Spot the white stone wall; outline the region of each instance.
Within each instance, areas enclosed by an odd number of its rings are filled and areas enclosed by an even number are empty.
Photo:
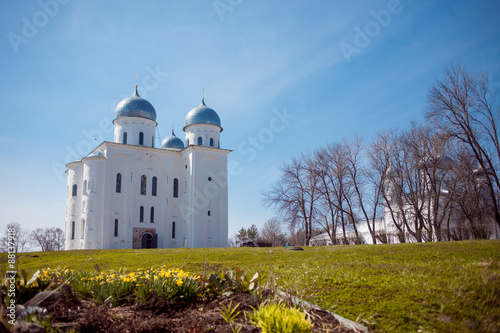
[[[143,133],[144,137],[143,141],[143,145],[147,147],[154,147],[155,139],[155,131],[157,124],[156,122],[145,118],[135,117],[122,117],[114,120],[115,129],[114,130],[114,142],[119,143],[123,143],[123,138],[125,131],[127,134],[127,144],[132,145],[139,145],[139,133]]]
[[[81,203],[83,182],[82,178],[83,170],[83,162],[75,162],[68,165],[68,171],[67,169],[68,181],[67,206],[66,211],[66,232],[65,249],[78,249],[80,244],[76,242],[80,239],[81,223],[80,225],[81,217]],[[73,196],[73,185],[77,186],[76,196]],[[74,234],[72,238],[73,228],[73,222],[75,222]]]
[[[95,151],[102,151],[102,157],[87,157],[80,162],[68,164],[68,176],[69,194],[67,202],[66,235],[66,249],[101,248],[134,248],[134,230],[153,230],[158,236],[158,248],[193,247],[227,247],[228,220],[227,197],[227,158],[228,150],[196,146],[189,147],[183,150],[164,149],[104,142]],[[146,175],[146,195],[141,195],[141,175]],[[121,192],[116,194],[116,176],[121,173]],[[156,196],[152,195],[152,178],[157,177],[157,189]],[[78,184],[78,192],[76,197],[71,197],[71,187],[74,183]],[[178,198],[173,197],[174,179],[178,180]],[[71,239],[71,223],[76,220],[75,239]],[[144,222],[140,222],[140,206],[144,206]],[[118,219],[118,236],[114,235],[114,220]],[[150,222],[151,207],[154,207],[154,223]],[[172,225],[175,221],[175,238],[172,237]],[[73,202],[76,210],[71,212]],[[85,182],[87,191],[82,191]],[[85,220],[85,228],[81,227]]]
[[[207,124],[194,124],[188,126],[184,128],[185,134],[185,138],[186,146],[193,145],[198,145],[198,138],[201,137],[202,139],[202,146],[210,147],[210,139],[213,139],[213,148],[220,148],[220,135],[221,129],[219,126]]]

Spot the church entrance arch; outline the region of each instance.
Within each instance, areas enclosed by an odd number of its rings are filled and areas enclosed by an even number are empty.
[[[141,249],[158,248],[158,235],[154,228],[134,228],[134,232],[133,249]]]
[[[141,243],[142,243],[141,247],[142,249],[149,248],[153,248],[153,236],[149,233],[144,233],[142,237]]]

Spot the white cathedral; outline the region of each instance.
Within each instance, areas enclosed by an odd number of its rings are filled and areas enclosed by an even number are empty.
[[[103,142],[88,155],[67,165],[68,189],[65,228],[65,249],[120,249],[202,247],[226,247],[228,238],[228,192],[227,157],[231,150],[220,148],[221,121],[217,113],[206,105],[203,98],[201,104],[187,113],[183,130],[186,144],[173,133],[164,139],[160,148],[155,148],[156,112],[152,104],[138,95],[136,86],[135,94],[123,100],[116,106],[114,123],[114,142]]]

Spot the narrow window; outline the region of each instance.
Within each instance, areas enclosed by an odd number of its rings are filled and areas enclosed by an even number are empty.
[[[157,177],[153,177],[152,180],[152,196],[157,196]]]
[[[211,211],[209,209],[208,213],[208,216],[211,216]]]
[[[179,179],[175,178],[173,184],[173,196],[174,198],[178,198],[178,180]]]
[[[72,196],[77,196],[77,186],[75,183],[72,188]]]
[[[145,133],[141,132],[139,134],[139,145],[143,145],[144,143],[144,134]]]
[[[114,224],[114,237],[118,237],[118,219],[115,219]]]
[[[72,221],[71,237],[71,239],[74,239],[75,237],[75,221]]]
[[[141,183],[140,194],[142,195],[146,195],[147,178],[147,176],[146,175],[142,175],[141,178]]]
[[[218,148],[220,148],[220,140],[218,140]]]
[[[127,132],[124,132],[123,135],[123,144],[127,144]]]
[[[84,239],[85,231],[85,219],[82,219],[81,232],[81,239]]]
[[[87,192],[87,180],[85,180],[83,184],[83,188],[82,190],[83,194],[86,194]]]
[[[152,136],[152,143],[151,147],[154,147],[154,136]]]
[[[189,137],[186,142],[187,142],[187,146],[189,146]]]
[[[151,207],[150,214],[150,223],[154,223],[154,207]]]
[[[116,176],[116,193],[121,193],[121,183],[122,177],[121,173],[118,173]]]
[[[144,206],[140,206],[140,222],[144,222]]]
[[[198,137],[198,145],[202,145],[203,139],[202,141],[202,137]]]
[[[214,142],[213,138],[210,138],[210,146],[213,147],[214,146]]]
[[[174,221],[172,224],[172,238],[175,239],[176,225],[176,224]]]

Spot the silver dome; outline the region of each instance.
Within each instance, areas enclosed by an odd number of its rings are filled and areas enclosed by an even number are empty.
[[[184,149],[184,144],[182,140],[176,136],[175,135],[173,129],[171,135],[163,140],[161,144],[161,148],[171,148]]]
[[[221,127],[221,132],[222,130],[221,123],[220,119],[218,115],[214,110],[210,108],[205,105],[204,98],[201,103],[198,107],[191,109],[186,116],[184,130],[188,125],[199,124],[208,124],[215,125]]]
[[[137,86],[135,92],[132,96],[123,100],[119,102],[115,109],[115,119],[123,117],[137,117],[144,118],[156,121],[156,112],[154,108],[151,103],[144,99],[140,97],[137,91]]]

